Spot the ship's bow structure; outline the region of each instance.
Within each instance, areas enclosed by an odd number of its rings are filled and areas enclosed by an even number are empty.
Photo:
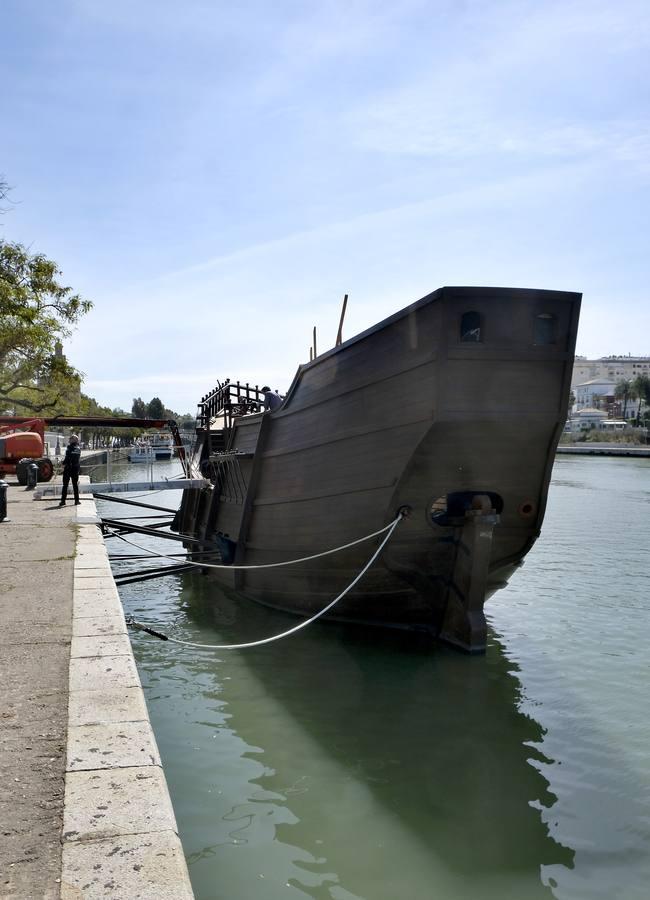
[[[383,528],[401,512],[407,512],[379,559],[330,614],[341,621],[423,630],[473,653],[484,650],[486,637],[483,601],[505,582],[531,547],[541,527],[555,449],[566,419],[580,302],[576,293],[501,288],[447,287],[437,291],[299,369],[280,409],[260,413],[228,383],[203,399],[199,440],[204,472],[210,476],[210,488],[184,496],[179,519],[180,530],[208,547],[220,546],[227,569],[213,570],[214,576],[245,597],[304,616],[316,614],[353,581],[376,547],[378,539],[292,566],[251,569],[236,566],[265,565],[321,553]]]

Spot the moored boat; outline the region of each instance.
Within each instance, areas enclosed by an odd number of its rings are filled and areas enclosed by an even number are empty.
[[[147,435],[135,443],[135,445],[129,449],[128,458],[128,462],[149,462],[159,460],[168,460],[172,458],[173,448],[173,443],[170,436],[160,433]]]
[[[555,450],[566,419],[581,295],[567,292],[504,288],[445,287],[300,367],[279,409],[255,413],[263,398],[260,389],[227,380],[199,403],[197,450],[209,488],[185,492],[175,527],[208,546],[220,545],[224,564],[255,566],[317,554],[378,530],[406,512],[378,561],[331,612],[332,619],[422,630],[469,651],[482,652],[487,640],[483,601],[504,584],[539,536]],[[351,583],[370,557],[371,545],[360,544],[334,555],[280,568],[210,570],[215,578],[247,598],[304,616],[314,615]]]

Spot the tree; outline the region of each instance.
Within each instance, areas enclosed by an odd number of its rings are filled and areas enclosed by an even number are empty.
[[[72,393],[78,397],[80,374],[67,362],[59,343],[68,336],[81,317],[92,308],[92,304],[59,282],[60,271],[55,263],[41,254],[32,254],[22,245],[0,240],[0,409],[22,408],[31,412],[60,411],[59,407]]]
[[[0,175],[0,204],[7,199],[10,188],[8,184],[4,179],[4,175]],[[6,208],[0,205],[0,212],[5,212]]]
[[[643,406],[650,406],[650,377],[646,374],[640,374],[632,381],[632,385],[639,402],[637,413],[637,424],[639,424],[641,417],[641,411]]]
[[[147,404],[143,401],[141,397],[133,398],[132,411],[132,415],[136,418],[145,418],[147,415]]]
[[[625,419],[627,410],[628,401],[637,397],[636,389],[633,381],[626,379],[622,379],[617,382],[615,389],[615,397],[618,399],[623,399],[622,419]]]
[[[147,405],[146,411],[149,418],[156,419],[161,419],[165,418],[165,412],[163,402],[157,397],[153,397]]]

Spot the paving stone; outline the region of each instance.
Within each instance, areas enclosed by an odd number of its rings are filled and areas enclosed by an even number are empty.
[[[151,728],[148,722],[141,721],[77,726],[68,728],[67,772],[74,771],[151,766],[161,766],[161,761]]]
[[[83,596],[93,591],[102,592],[114,596],[118,596],[118,592],[112,574],[108,575],[104,573],[100,575],[95,574],[89,577],[81,575],[79,569],[79,573],[75,579],[74,593]]]
[[[104,539],[101,530],[94,525],[86,524],[81,524],[79,527],[79,535],[83,540],[83,545],[86,550],[90,546],[95,542],[104,546]]]
[[[88,636],[101,636],[123,634],[127,634],[127,629],[124,616],[121,609],[112,615],[88,616],[78,615],[73,619],[72,628],[73,637]]]
[[[108,556],[97,553],[87,554],[81,556],[77,556],[74,563],[75,577],[80,577],[88,572],[93,572],[97,575],[106,573],[109,568]]]
[[[102,535],[98,532],[96,537],[87,537],[83,534],[79,536],[83,539],[83,543],[79,544],[76,556],[77,559],[92,555],[100,555],[107,556],[107,549]],[[78,528],[81,532],[82,527]]]
[[[73,613],[74,617],[98,617],[110,615],[119,615],[122,609],[120,600],[117,591],[108,591],[103,589],[79,590],[75,585]],[[90,582],[95,579],[86,579]]]
[[[100,527],[94,523],[77,522],[76,525],[79,535],[83,538],[83,546],[78,549],[85,551],[100,545],[105,546],[105,537]],[[88,507],[83,511],[87,514],[93,514],[93,510]]]
[[[104,590],[111,593],[117,592],[113,578],[110,573],[103,572],[100,574],[82,579],[84,583],[80,585],[75,582],[75,595],[80,591],[100,590]]]
[[[95,514],[88,514],[88,510],[84,508],[83,504],[76,507],[76,518],[78,522],[88,525],[101,525],[101,518]]]
[[[123,836],[86,842],[69,842],[64,846],[61,900],[105,900],[109,898],[127,898],[131,900],[191,900],[193,895],[180,842],[175,832],[168,831],[145,835]]]
[[[86,691],[75,691],[70,694],[69,707],[69,723],[71,727],[90,724],[108,724],[113,722],[148,721],[148,715],[142,690],[138,687],[127,688],[105,689]]]
[[[70,659],[70,691],[84,691],[111,688],[130,687],[141,686],[134,660],[131,656],[116,656],[112,657],[95,657]]]
[[[94,565],[86,565],[88,566],[78,565],[75,561],[74,577],[75,575],[75,587],[77,591],[81,591],[97,587],[95,580],[99,577],[105,577],[108,566],[107,561],[103,564],[95,562]],[[111,573],[109,581],[113,581],[113,577]],[[92,580],[92,584],[88,583]]]
[[[99,771],[68,772],[66,778],[63,836],[63,841],[82,841],[94,838],[103,838],[125,834],[137,834],[176,830],[175,820],[162,770],[156,766],[149,766]]]
[[[85,636],[73,637],[71,645],[70,656],[74,658],[130,655],[132,651],[130,640],[126,634],[119,634],[115,635]]]

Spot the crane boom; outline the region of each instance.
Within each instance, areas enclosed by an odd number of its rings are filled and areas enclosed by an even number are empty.
[[[76,427],[149,428],[168,428],[172,435],[175,447],[184,470],[187,475],[187,456],[180,435],[179,429],[176,421],[172,419],[157,419],[109,416],[73,416],[59,415],[51,417],[0,416],[0,434],[17,426],[27,426],[44,440],[45,426]]]

